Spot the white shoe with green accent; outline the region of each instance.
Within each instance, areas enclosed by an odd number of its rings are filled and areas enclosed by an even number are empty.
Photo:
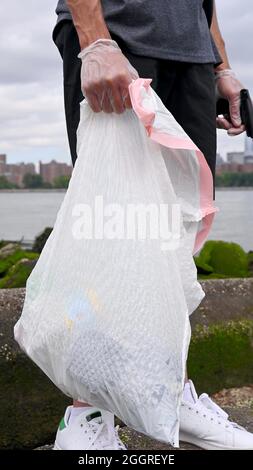
[[[118,427],[114,428],[114,415],[107,411],[98,409],[94,407],[88,407],[85,411],[80,414],[68,424],[72,408],[72,406],[67,407],[67,408],[64,416],[60,422],[57,432],[54,446],[54,450],[126,450],[118,435]]]
[[[237,424],[229,421],[228,416],[218,405],[214,403],[206,393],[198,396],[192,381],[189,381],[192,399],[190,401],[182,400],[180,412],[180,441],[191,443],[203,449],[212,450],[253,450],[253,434]]]

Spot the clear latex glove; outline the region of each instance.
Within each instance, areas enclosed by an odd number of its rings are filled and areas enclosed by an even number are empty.
[[[245,131],[245,126],[242,124],[240,114],[240,91],[244,88],[243,86],[236,77],[235,73],[230,69],[224,69],[223,71],[217,72],[215,76],[216,82],[216,90],[217,98],[224,98],[228,100],[231,119],[231,122],[224,117],[217,117],[216,121],[217,123],[217,127],[223,129],[227,130],[227,133],[232,136],[238,135]]]
[[[128,88],[129,84],[134,80],[138,78],[138,73],[131,65],[122,52],[115,41],[108,39],[99,39],[81,51],[78,57],[82,60],[81,73],[81,85],[82,91],[89,104],[94,112],[98,112],[103,111],[107,113],[113,112],[122,113],[127,108],[131,108],[131,103]]]

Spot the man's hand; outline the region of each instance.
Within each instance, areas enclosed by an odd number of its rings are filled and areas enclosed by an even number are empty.
[[[81,50],[79,56],[82,60],[81,75],[81,84],[83,93],[94,112],[98,112],[102,110],[108,113],[111,112],[121,113],[127,108],[131,107],[131,103],[128,91],[128,86],[132,80],[138,78],[138,74],[122,53],[116,42],[112,40],[103,16],[103,12],[101,0],[67,0],[67,1],[78,36]]]
[[[217,16],[215,1],[213,1],[213,16],[211,26],[211,32],[215,43],[218,49],[222,62],[216,69],[216,86],[217,98],[223,98],[228,100],[231,118],[231,122],[224,118],[217,118],[217,127],[227,130],[227,133],[232,136],[237,135],[245,131],[245,127],[241,124],[240,109],[240,90],[245,87],[237,80],[233,71],[231,70],[225,46],[225,43],[220,31]]]
[[[82,50],[78,57],[82,59],[81,76],[81,86],[84,95],[94,112],[98,112],[103,111],[107,113],[115,112],[122,113],[127,108],[131,108],[131,103],[128,90],[128,86],[133,80],[138,78],[138,73],[131,65],[121,51],[116,42],[110,39],[99,39],[87,47]]]
[[[236,79],[234,72],[230,69],[226,69],[220,71],[216,73],[216,89],[218,98],[225,98],[229,103],[229,107],[231,122],[230,122],[224,117],[217,117],[217,127],[226,130],[229,135],[234,136],[239,134],[245,131],[245,126],[241,123],[240,108],[240,91],[244,88],[242,84]]]

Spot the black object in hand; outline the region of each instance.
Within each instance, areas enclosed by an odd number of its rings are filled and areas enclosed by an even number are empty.
[[[243,88],[240,92],[240,97],[241,101],[240,106],[240,111],[242,123],[245,125],[247,136],[253,138],[253,107],[251,98],[248,90]],[[231,123],[231,119],[229,109],[229,102],[225,99],[221,98],[217,100],[216,107],[216,112],[217,116],[222,115]]]

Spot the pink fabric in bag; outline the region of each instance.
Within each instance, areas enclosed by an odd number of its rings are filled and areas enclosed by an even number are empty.
[[[199,222],[196,234],[193,250],[193,255],[197,253],[203,245],[210,231],[215,214],[219,209],[214,206],[213,197],[213,180],[211,171],[203,154],[181,127],[174,119],[169,111],[167,110],[158,96],[151,93],[151,79],[142,79],[141,78],[132,82],[129,87],[130,96],[133,108],[136,114],[145,127],[148,135],[151,139],[167,149],[181,149],[190,150],[185,158],[191,158],[196,160],[199,169],[198,178],[198,197],[195,203],[195,217]],[[184,174],[184,169],[179,161],[177,171]],[[185,194],[184,198],[186,202],[192,194]],[[166,118],[168,122],[166,126]]]

